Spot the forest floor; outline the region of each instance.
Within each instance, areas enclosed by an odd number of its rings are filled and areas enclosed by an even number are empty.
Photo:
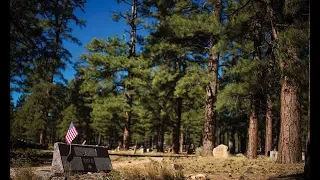
[[[115,180],[122,179],[194,179],[201,176],[211,180],[215,179],[222,180],[232,179],[251,180],[278,180],[303,179],[303,175],[304,163],[290,164],[279,164],[263,155],[259,155],[257,159],[253,160],[249,160],[244,156],[231,156],[226,159],[220,159],[213,157],[203,157],[199,156],[183,157],[131,157],[115,155],[110,155],[113,169],[110,173],[69,174],[62,177],[55,177],[51,170],[51,164],[44,164],[33,167],[28,167],[29,171],[22,172],[22,168],[10,168],[10,177],[17,180],[22,176],[24,180],[27,176],[42,177],[38,179],[52,179],[61,180],[68,176],[68,179],[113,179]],[[175,168],[174,164],[179,166]]]

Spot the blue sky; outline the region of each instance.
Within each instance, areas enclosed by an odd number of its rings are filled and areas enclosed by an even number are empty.
[[[131,7],[129,5],[122,3],[118,4],[115,0],[88,0],[85,6],[85,13],[78,9],[75,11],[75,15],[80,18],[86,21],[86,26],[82,28],[78,27],[73,22],[69,23],[73,30],[72,34],[79,39],[82,44],[81,46],[71,42],[63,42],[63,46],[71,52],[72,56],[71,60],[73,63],[77,61],[77,59],[82,53],[86,52],[84,46],[85,45],[90,43],[93,38],[104,38],[104,39],[108,36],[121,35],[125,33],[125,30],[129,30],[129,27],[126,25],[124,20],[122,18],[120,21],[116,22],[111,19],[113,12],[123,12],[126,10],[131,10]],[[65,78],[69,81],[74,78],[76,72],[73,68],[73,64],[70,64],[63,73]],[[16,102],[20,95],[20,94],[12,91],[12,97],[15,104]],[[148,33],[144,31],[138,31],[137,34],[144,35]],[[129,36],[127,33],[126,35],[127,39]],[[139,48],[136,49],[139,51]]]
[[[104,39],[108,36],[121,35],[125,33],[125,29],[128,28],[123,20],[116,22],[111,19],[113,13],[109,11],[123,11],[132,9],[127,5],[122,3],[118,4],[115,0],[88,0],[85,9],[85,13],[81,12],[80,10],[76,10],[75,13],[79,18],[86,20],[86,27],[80,28],[74,25],[74,23],[70,23],[73,30],[73,35],[79,39],[82,45],[80,46],[71,42],[64,42],[64,47],[68,49],[71,53],[73,57],[72,58],[72,62],[75,62],[78,57],[85,51],[84,45],[89,44],[93,38],[104,38]],[[75,71],[72,67],[70,64],[64,73],[66,79],[70,80],[74,77]]]
[[[120,20],[119,22],[116,22],[111,19],[113,13],[110,11],[120,11],[131,10],[129,5],[122,3],[118,4],[115,0],[88,0],[85,9],[85,13],[77,9],[75,13],[76,16],[86,21],[86,27],[81,28],[77,27],[74,23],[70,23],[70,27],[72,27],[73,31],[73,36],[77,37],[83,45],[80,46],[71,42],[63,42],[64,47],[68,49],[72,55],[72,62],[75,62],[78,57],[85,51],[84,45],[88,44],[94,38],[105,38],[108,36],[121,35],[125,33],[125,29],[129,29],[126,25],[124,20]],[[74,78],[76,72],[73,68],[71,63],[64,72],[64,76],[68,81]],[[12,93],[14,103],[19,98],[20,94],[16,93]],[[128,37],[128,35],[125,36]]]

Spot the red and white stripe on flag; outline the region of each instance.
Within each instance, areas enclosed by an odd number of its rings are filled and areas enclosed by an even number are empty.
[[[65,137],[67,144],[70,144],[78,134],[78,133],[73,123],[74,122],[71,122],[67,133]]]

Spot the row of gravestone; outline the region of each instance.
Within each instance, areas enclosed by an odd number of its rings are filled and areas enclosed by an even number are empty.
[[[223,158],[228,158],[229,154],[228,150],[228,146],[222,144],[213,149],[213,155],[214,157]],[[277,160],[278,152],[276,151],[270,151],[269,150],[268,155],[271,160]],[[305,154],[306,153],[302,152],[302,157],[301,155],[302,161],[305,161]]]
[[[13,149],[40,149],[47,150],[48,148],[48,144],[43,144],[28,142],[27,141],[18,139],[19,140],[16,140],[10,141],[10,147]]]
[[[268,154],[270,159],[273,160],[277,160],[278,152],[276,151],[269,151]],[[305,152],[302,152],[301,159],[302,157],[302,161],[305,161]]]

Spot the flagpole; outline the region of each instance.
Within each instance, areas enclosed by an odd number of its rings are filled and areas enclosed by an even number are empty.
[[[69,153],[70,155],[71,153],[71,143],[73,142],[70,142]]]
[[[78,133],[74,126],[72,121],[71,121],[67,134],[65,138],[66,138],[67,143],[70,142],[69,145],[70,143],[69,150],[69,154],[67,155],[67,159],[69,162],[73,159],[73,155],[71,154],[71,150],[72,142],[74,139],[78,134]]]

